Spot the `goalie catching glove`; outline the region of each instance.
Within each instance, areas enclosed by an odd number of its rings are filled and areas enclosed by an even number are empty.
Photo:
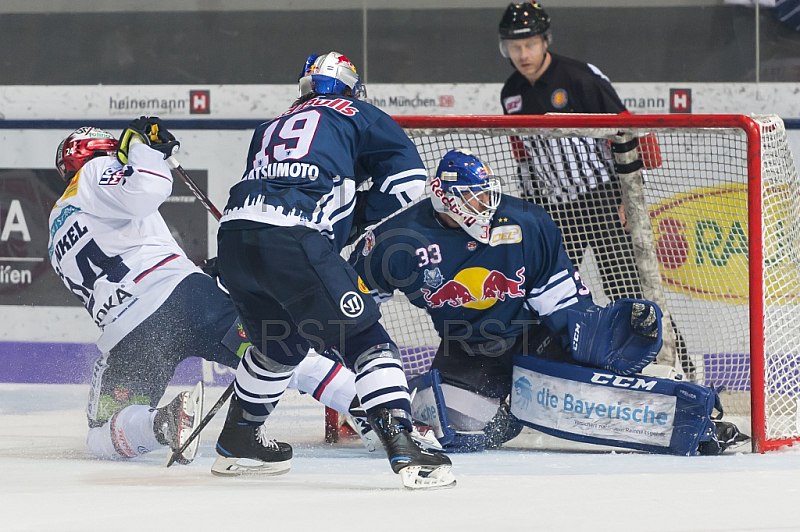
[[[581,364],[605,369],[620,375],[628,375],[640,372],[644,367],[654,360],[662,346],[662,312],[656,304],[647,300],[631,299],[620,299],[604,307],[584,312],[571,310],[567,311],[568,327],[571,343],[573,360]]]
[[[152,117],[142,116],[137,119],[133,120],[125,130],[121,133],[117,155],[119,161],[123,164],[128,164],[128,156],[130,147],[132,143],[141,142],[164,154],[164,160],[178,152],[180,144],[175,138],[163,125],[158,117]]]

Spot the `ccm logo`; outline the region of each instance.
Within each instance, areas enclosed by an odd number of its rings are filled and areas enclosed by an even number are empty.
[[[594,372],[590,382],[625,388],[651,390],[657,383],[657,381],[648,381],[644,379],[631,377],[625,377],[621,376],[598,373]]]

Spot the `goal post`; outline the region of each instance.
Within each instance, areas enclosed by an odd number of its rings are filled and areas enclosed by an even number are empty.
[[[562,229],[569,253],[600,306],[620,297],[644,297],[658,301],[666,312],[664,331],[673,354],[658,358],[660,363],[673,363],[695,382],[724,389],[721,394],[727,417],[748,418],[755,453],[775,449],[800,439],[800,321],[796,316],[800,299],[800,184],[782,121],[777,116],[712,115],[592,115],[558,114],[539,116],[414,116],[394,117],[417,146],[430,176],[447,150],[466,147],[487,163],[502,180],[504,192],[542,204]],[[408,375],[426,370],[439,343],[426,315],[399,295],[381,306],[382,322],[401,350]]]

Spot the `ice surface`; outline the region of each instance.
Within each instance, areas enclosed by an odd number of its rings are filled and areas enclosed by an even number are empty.
[[[333,447],[323,443],[323,408],[307,396],[287,395],[269,422],[270,436],[290,442],[296,447],[291,473],[271,478],[221,478],[210,475],[216,437],[222,425],[224,409],[203,433],[199,456],[191,465],[163,468],[164,450],[131,462],[107,462],[94,459],[84,445],[86,422],[83,410],[88,390],[86,386],[0,384],[0,531],[139,531],[190,532],[210,530],[357,532],[407,530],[442,531],[737,531],[800,530],[800,452],[795,449],[763,455],[740,453],[717,457],[676,457],[592,450],[586,445],[543,451],[530,448],[542,435],[526,431],[506,449],[467,455],[452,455],[458,487],[434,492],[406,492],[381,453],[367,453],[357,440]],[[208,409],[223,389],[210,387],[205,401]],[[171,387],[166,397],[171,398],[179,390]]]

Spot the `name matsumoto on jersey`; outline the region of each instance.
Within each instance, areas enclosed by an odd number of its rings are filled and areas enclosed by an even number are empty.
[[[99,157],[88,162],[77,173],[53,208],[49,219],[50,235],[48,251],[52,266],[67,287],[83,304],[102,333],[97,345],[102,352],[107,352],[160,306],[187,275],[201,271],[184,255],[157,209],[172,192],[172,176],[161,154],[140,143],[130,147],[129,164],[124,166],[115,157]]]
[[[555,332],[566,328],[566,309],[585,310],[593,306],[591,295],[564,251],[559,230],[543,208],[504,194],[492,221],[489,244],[480,244],[459,228],[451,228],[441,224],[429,201],[420,202],[368,232],[350,258],[360,277],[378,301],[386,301],[396,289],[404,292],[412,304],[428,312],[437,331],[442,338],[460,337],[471,343],[487,342],[496,337],[511,338],[521,335],[525,327],[539,320]]]
[[[373,183],[366,197],[366,221],[379,221],[409,203],[424,190],[426,172],[414,145],[392,118],[370,104],[355,99],[333,95],[318,96],[291,108],[282,115],[257,127],[250,144],[247,166],[241,181],[231,188],[230,197],[223,214],[222,229],[230,222],[241,220],[280,226],[300,225],[314,228],[333,240],[337,249],[342,249],[350,231],[358,186],[371,177]],[[355,168],[345,162],[356,160]],[[370,146],[369,150],[362,150],[361,146]]]

